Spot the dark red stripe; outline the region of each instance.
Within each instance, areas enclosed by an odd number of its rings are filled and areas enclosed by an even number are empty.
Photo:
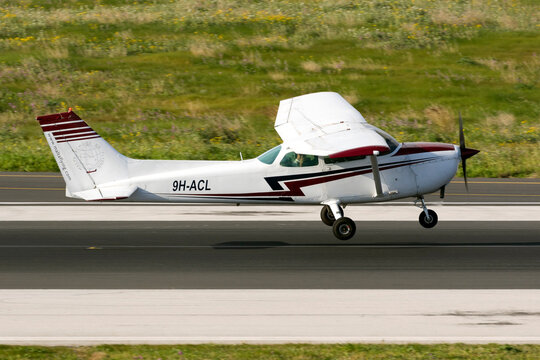
[[[60,113],[41,116],[39,116],[35,119],[42,125],[51,124],[64,122],[77,120],[81,120],[79,116],[73,112],[63,112],[65,113]]]
[[[374,150],[375,151],[384,152],[389,150],[389,146],[366,146],[364,147],[360,147],[339,152],[329,155],[330,158],[353,157],[356,156],[362,156],[373,155]]]
[[[69,135],[84,132],[92,131],[94,130],[87,126],[81,129],[69,130],[67,130],[54,132],[53,134],[55,137],[65,135]]]
[[[101,136],[97,135],[95,135],[93,136],[81,138],[71,139],[62,140],[56,141],[59,143],[68,142],[72,142],[76,141],[92,139],[94,138],[98,138]]]
[[[60,135],[62,136],[55,136],[56,141],[57,140],[70,139],[79,137],[83,137],[96,135],[98,134],[90,129],[86,131],[90,132],[87,134],[78,134],[66,136]]]
[[[451,151],[455,150],[454,145],[450,144],[439,143],[419,142],[413,143],[403,143],[400,149],[392,156],[397,156],[414,154],[421,153],[429,152],[446,151]]]
[[[266,196],[277,196],[281,197],[292,196],[305,196],[302,190],[302,187],[311,186],[342,179],[359,175],[370,173],[373,172],[371,168],[368,169],[333,175],[334,176],[325,176],[314,178],[284,182],[284,185],[290,190],[265,192],[245,193],[219,194],[180,194],[183,195],[209,197],[243,197]],[[404,166],[407,166],[428,161],[430,159],[418,159],[418,160],[405,163],[386,166],[380,166],[381,171]]]
[[[52,131],[56,131],[60,130],[77,128],[85,126],[89,126],[83,121],[78,121],[80,122],[73,123],[53,125],[48,125],[41,128],[45,132]]]

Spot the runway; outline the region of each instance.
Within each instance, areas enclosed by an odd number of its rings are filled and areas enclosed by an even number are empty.
[[[64,183],[58,174],[26,174],[0,173],[0,344],[76,345],[110,343],[280,343],[301,342],[338,343],[349,342],[424,343],[457,342],[480,343],[540,343],[540,208],[540,181],[536,179],[471,179],[468,195],[460,178],[449,185],[443,203],[436,193],[427,197],[428,205],[439,213],[439,224],[433,229],[423,229],[417,222],[419,210],[408,200],[388,203],[346,207],[346,214],[357,222],[357,235],[345,243],[334,238],[330,229],[318,220],[319,206],[240,206],[115,203],[88,203],[64,198]]]
[[[540,213],[539,208],[540,182],[536,179],[470,179],[471,194],[485,194],[478,198],[455,195],[464,190],[463,180],[457,179],[447,187],[447,197],[442,204],[437,194],[431,196],[431,207],[439,213],[440,222],[434,229],[426,230],[417,224],[419,210],[406,201],[374,205],[346,207],[346,215],[357,221],[357,235],[349,241],[341,242],[333,237],[331,230],[318,220],[318,206],[235,206],[110,203],[101,204],[72,201],[64,197],[62,179],[58,173],[0,173],[0,194],[4,195],[0,204],[0,288],[129,289],[367,289],[499,289],[540,288]]]
[[[359,222],[357,236],[347,242],[337,241],[322,222],[216,221],[210,223],[190,222],[0,222],[0,288],[11,289],[35,288],[94,289],[399,289],[540,289],[540,222],[442,222],[434,229],[423,229],[416,221],[400,222]]]

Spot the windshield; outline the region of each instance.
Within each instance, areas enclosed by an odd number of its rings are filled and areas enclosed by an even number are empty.
[[[257,157],[258,160],[264,163],[269,165],[273,163],[280,152],[281,148],[281,144],[269,150]]]
[[[399,143],[391,136],[385,132],[379,129],[376,129],[376,132],[382,137],[383,137],[389,148],[389,151],[386,151],[380,154],[383,155],[388,154],[393,152],[399,145]]]

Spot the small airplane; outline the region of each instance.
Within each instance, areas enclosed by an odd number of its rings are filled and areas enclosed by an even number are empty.
[[[423,209],[418,220],[424,228],[433,228],[438,222],[438,215],[424,204],[424,195],[439,190],[443,199],[445,187],[455,175],[460,158],[466,183],[466,159],[480,152],[466,147],[460,114],[460,145],[427,142],[399,143],[390,135],[378,128],[367,123],[363,116],[339,94],[332,92],[319,92],[281,100],[274,127],[284,142],[253,159],[233,161],[165,160],[139,160],[126,157],[118,152],[83,120],[72,111],[37,117],[66,183],[66,196],[90,201],[121,200],[141,202],[315,204],[322,205],[321,218],[324,224],[332,226],[334,235],[341,240],[349,240],[356,231],[355,223],[344,215],[344,207],[349,204],[387,201],[410,197],[416,197],[415,203]]]

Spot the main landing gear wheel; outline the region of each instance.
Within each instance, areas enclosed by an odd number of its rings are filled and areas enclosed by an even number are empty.
[[[321,214],[320,212],[321,219],[323,223],[329,226],[332,226],[336,220],[335,219],[334,215],[331,209],[328,205],[325,205],[321,210]]]
[[[347,240],[353,237],[355,233],[356,229],[355,224],[352,219],[346,217],[342,217],[334,222],[333,227],[333,232],[336,237],[340,240]]]
[[[428,209],[427,211],[429,215],[429,219],[428,217],[424,211],[421,212],[419,216],[419,221],[421,225],[425,228],[430,228],[434,227],[437,223],[438,221],[438,217],[435,211]]]

